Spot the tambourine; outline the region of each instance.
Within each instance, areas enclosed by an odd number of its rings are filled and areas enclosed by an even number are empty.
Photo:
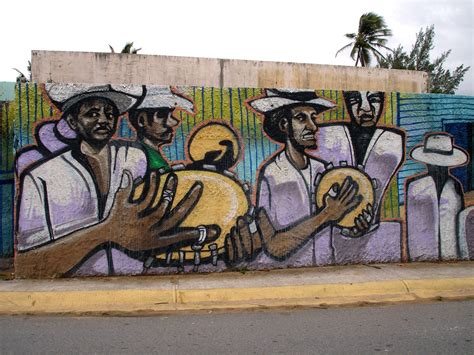
[[[315,195],[317,208],[322,208],[324,205],[324,199],[326,195],[330,191],[332,186],[336,183],[341,186],[346,178],[350,176],[357,185],[358,187],[358,195],[362,196],[362,200],[356,208],[346,214],[336,225],[342,228],[350,228],[355,227],[355,223],[354,219],[361,214],[368,204],[374,206],[375,194],[373,182],[369,175],[360,169],[352,167],[336,167],[325,171],[324,173],[317,177],[316,182],[317,186]]]

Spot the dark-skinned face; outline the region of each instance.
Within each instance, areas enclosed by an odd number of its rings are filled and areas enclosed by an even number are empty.
[[[344,93],[345,104],[353,123],[359,126],[366,127],[371,127],[375,126],[383,111],[384,99],[384,93],[377,91],[352,91]]]
[[[284,126],[288,127],[286,131],[292,143],[297,147],[304,149],[317,147],[317,143],[315,135],[318,129],[316,122],[317,112],[312,106],[298,106],[291,109],[291,118]]]
[[[174,136],[174,129],[179,125],[180,121],[173,116],[173,111],[166,109],[160,109],[148,114],[153,116],[149,119],[148,119],[145,112],[141,113],[139,117],[139,124],[143,129],[143,136],[148,139],[159,144],[163,144],[171,142]]]
[[[92,144],[98,144],[107,143],[114,134],[116,130],[118,116],[115,109],[107,100],[99,99],[90,99],[82,101],[76,117],[72,115],[68,115],[68,123],[81,139]]]

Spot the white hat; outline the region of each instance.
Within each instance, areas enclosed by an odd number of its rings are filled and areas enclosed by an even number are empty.
[[[194,107],[193,102],[185,97],[181,93],[173,92],[169,86],[147,86],[145,96],[143,100],[135,109],[139,110],[142,109],[167,108],[172,109],[181,109],[186,111],[192,114],[194,113]]]
[[[438,133],[428,133],[425,137],[423,145],[419,145],[412,149],[410,155],[412,159],[428,164],[432,165],[449,167],[462,165],[468,161],[468,154],[461,148],[453,144],[453,137],[447,133],[442,132]]]
[[[123,114],[135,104],[143,92],[142,86],[132,85],[101,85],[79,84],[45,84],[47,94],[55,106],[63,113],[69,110],[73,105],[86,98],[104,98],[113,102],[118,110],[119,114]]]
[[[265,89],[266,97],[248,100],[249,105],[258,112],[264,114],[268,113],[285,106],[290,106],[300,104],[308,105],[314,107],[320,113],[333,108],[337,105],[328,100],[317,96],[315,92],[316,91],[300,89]]]

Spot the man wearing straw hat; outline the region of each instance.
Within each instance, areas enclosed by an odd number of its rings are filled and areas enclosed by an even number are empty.
[[[268,89],[265,96],[249,100],[250,107],[264,116],[263,129],[269,138],[281,144],[283,148],[263,163],[258,176],[257,197],[256,203],[259,208],[256,218],[265,253],[261,253],[255,261],[256,267],[275,266],[302,266],[331,264],[334,260],[332,251],[330,225],[341,218],[360,203],[361,197],[357,195],[357,185],[349,176],[342,185],[334,184],[325,197],[325,206],[317,211],[315,203],[316,177],[325,170],[325,161],[307,155],[306,150],[317,148],[315,134],[317,130],[316,117],[323,112],[336,106],[333,103],[316,95],[314,91],[304,90],[285,90]],[[365,217],[361,217],[366,227],[368,223]]]
[[[146,169],[146,157],[142,150],[130,146],[127,142],[110,140],[116,131],[118,117],[135,104],[137,99],[123,86],[101,85],[102,86],[52,84],[45,87],[52,101],[63,113],[62,120],[66,121],[71,133],[70,148],[59,152],[48,159],[30,167],[22,174],[19,201],[17,208],[17,220],[15,269],[18,277],[43,277],[60,276],[67,273],[92,274],[134,273],[142,269],[143,263],[128,256],[146,250],[160,250],[176,243],[185,244],[208,238],[212,240],[218,237],[219,231],[216,227],[178,229],[179,221],[191,210],[198,200],[202,191],[202,185],[195,184],[179,204],[179,210],[171,209],[177,187],[177,177],[171,173],[164,184],[163,192],[158,204],[154,203],[158,188],[157,174],[151,174],[148,183],[149,187],[138,201],[130,201],[134,181],[143,179]]]
[[[161,150],[163,146],[172,142],[175,133],[174,130],[181,123],[174,115],[177,110],[181,110],[190,114],[194,113],[194,107],[192,101],[169,87],[155,86],[148,86],[143,101],[135,108],[129,110],[129,119],[137,134],[137,141],[145,152],[147,156],[148,165],[148,169],[164,172],[169,170],[169,164]]]
[[[406,213],[408,248],[408,253],[410,261],[443,260],[448,260],[468,257],[466,238],[459,233],[457,219],[460,212],[464,207],[463,191],[461,183],[449,173],[450,168],[463,165],[469,161],[468,154],[461,148],[455,145],[452,136],[444,132],[426,134],[423,144],[415,147],[410,154],[411,158],[427,165],[427,171],[419,175],[415,175],[406,181]]]

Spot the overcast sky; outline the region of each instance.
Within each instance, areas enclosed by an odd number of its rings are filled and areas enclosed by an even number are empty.
[[[372,11],[384,17],[393,34],[388,43],[389,48],[402,44],[408,51],[414,42],[416,33],[422,28],[434,24],[436,34],[434,56],[452,48],[452,52],[447,61],[447,68],[454,68],[461,64],[472,66],[456,94],[474,95],[474,17],[473,0],[330,0],[326,1],[304,0],[281,1],[271,0],[237,0],[233,1],[189,0],[148,1],[144,0],[81,0],[75,1],[53,0],[31,1],[12,0],[2,2],[0,25],[3,47],[0,57],[0,81],[15,81],[16,73],[10,68],[15,67],[25,72],[31,49],[75,51],[109,52],[108,43],[119,51],[127,41],[134,41],[136,46],[143,48],[139,54],[153,54],[244,59],[343,65],[354,65],[347,51],[335,58],[335,52],[349,41],[344,38],[345,33],[356,32],[360,15]]]

